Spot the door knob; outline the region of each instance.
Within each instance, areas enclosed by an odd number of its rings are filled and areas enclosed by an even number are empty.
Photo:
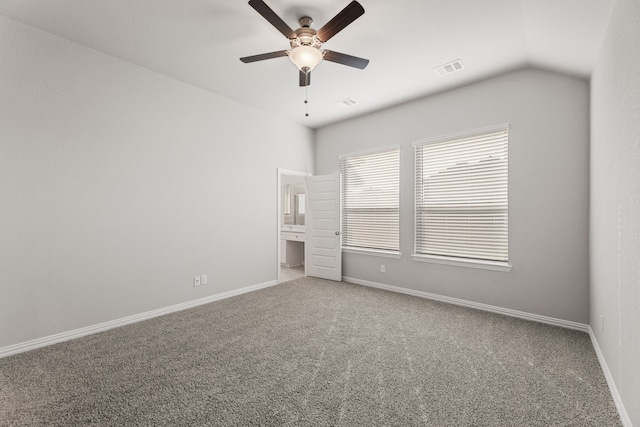
[[[336,231],[335,234],[335,235],[339,236],[337,235],[340,235],[340,231]]]

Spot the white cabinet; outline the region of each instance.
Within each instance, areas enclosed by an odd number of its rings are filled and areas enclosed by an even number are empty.
[[[305,240],[305,233],[303,232],[294,232],[286,231],[288,232],[283,231],[282,233],[281,231],[281,239],[284,240],[291,241],[304,242]]]
[[[281,232],[281,255],[280,257],[281,265],[285,267],[296,267],[304,264],[304,240],[305,236],[304,232],[293,232],[289,231],[285,232]]]

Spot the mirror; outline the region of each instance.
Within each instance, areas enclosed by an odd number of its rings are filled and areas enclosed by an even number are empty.
[[[284,186],[283,209],[283,220],[284,225],[304,225],[305,223],[306,197],[305,190],[305,184],[301,183],[299,184],[288,184]]]

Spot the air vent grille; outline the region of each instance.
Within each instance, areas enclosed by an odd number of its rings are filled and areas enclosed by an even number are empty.
[[[465,67],[460,59],[459,59],[449,63],[441,65],[441,66],[434,68],[434,70],[438,76],[442,76],[447,75],[461,70]]]
[[[339,101],[335,104],[342,106],[343,107],[350,107],[358,103],[357,102],[357,101],[352,98],[346,98],[346,99]]]

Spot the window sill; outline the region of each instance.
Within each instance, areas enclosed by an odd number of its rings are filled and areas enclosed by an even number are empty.
[[[414,255],[412,257],[413,261],[432,263],[457,266],[471,268],[481,269],[504,272],[510,272],[512,267],[510,264],[503,262],[497,262],[477,260],[469,260],[457,258],[428,255]]]
[[[401,259],[401,255],[399,252],[374,249],[355,248],[349,247],[343,247],[342,250],[343,253],[350,253],[364,255],[368,255],[389,258],[397,259]]]

